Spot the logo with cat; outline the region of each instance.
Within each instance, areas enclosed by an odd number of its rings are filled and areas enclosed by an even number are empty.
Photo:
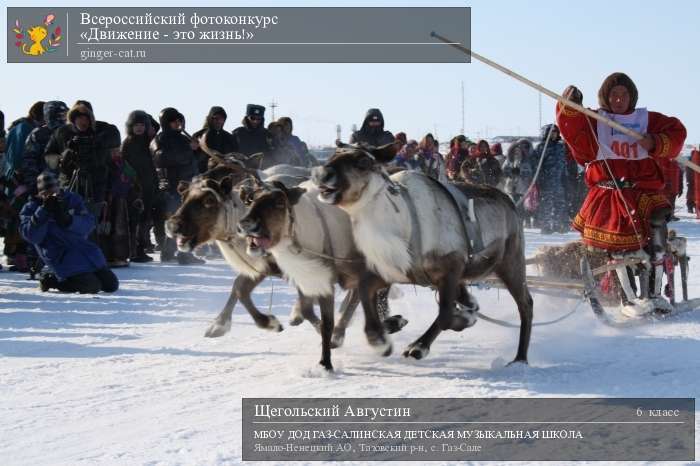
[[[43,20],[42,24],[23,29],[19,19],[16,19],[13,31],[15,35],[15,45],[24,54],[30,56],[40,56],[46,53],[53,53],[61,46],[63,37],[61,27],[54,24],[56,17],[52,14],[48,14]]]

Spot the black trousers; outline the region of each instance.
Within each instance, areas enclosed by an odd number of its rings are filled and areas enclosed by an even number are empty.
[[[83,294],[94,294],[102,291],[111,293],[117,291],[119,284],[118,277],[108,268],[104,268],[92,273],[85,273],[72,276],[65,280],[58,283],[57,287],[59,291],[66,292],[77,292]]]

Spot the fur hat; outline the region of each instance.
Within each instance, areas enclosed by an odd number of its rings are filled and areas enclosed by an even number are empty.
[[[627,111],[633,110],[636,106],[638,98],[638,91],[635,84],[628,75],[620,72],[614,72],[605,79],[600,88],[598,94],[598,99],[600,108],[608,112],[613,113],[609,104],[609,96],[611,91],[614,87],[619,85],[623,86],[628,90],[630,97],[630,105]]]
[[[90,125],[94,130],[95,126],[95,121],[94,116],[90,107],[84,104],[79,101],[72,107],[68,113],[68,119],[73,125],[78,116],[87,116],[90,120]]]
[[[259,116],[260,118],[264,118],[265,108],[265,107],[260,105],[254,104],[248,104],[246,108],[246,115],[247,117],[254,116]]]
[[[176,109],[171,107],[168,107],[163,109],[160,113],[159,118],[159,123],[163,129],[167,128],[170,123],[177,120],[180,116],[180,112]]]

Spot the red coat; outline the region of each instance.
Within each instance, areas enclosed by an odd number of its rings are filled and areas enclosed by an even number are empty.
[[[696,210],[696,214],[697,218],[700,218],[700,211],[698,211],[698,206],[700,206],[700,173],[697,172],[693,172],[694,182],[693,189],[694,187],[694,195]],[[691,154],[691,161],[696,164],[700,165],[700,150],[693,150]]]
[[[577,162],[586,167],[586,182],[589,188],[588,194],[579,212],[574,219],[573,226],[582,233],[584,244],[611,251],[622,251],[637,250],[647,245],[649,238],[649,218],[652,210],[669,205],[663,190],[665,185],[663,173],[658,163],[659,160],[678,157],[686,137],[686,129],[678,119],[653,112],[648,113],[648,133],[655,138],[655,149],[649,153],[649,158],[637,160],[629,159],[617,159],[597,160],[598,145],[596,141],[597,121],[575,110],[557,104],[557,123]],[[620,190],[603,188],[597,184],[614,179],[632,183],[635,187],[625,187]]]
[[[663,173],[665,185],[664,186],[664,193],[671,204],[675,203],[675,199],[679,194],[681,190],[682,180],[682,173],[681,168],[672,158],[667,158],[663,159],[659,159],[658,161]]]

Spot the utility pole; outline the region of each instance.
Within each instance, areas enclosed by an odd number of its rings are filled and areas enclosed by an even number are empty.
[[[465,104],[464,106],[465,101],[464,94],[464,83],[465,82],[461,81],[461,123],[460,134],[464,135],[465,121]]]
[[[275,109],[279,106],[277,102],[275,102],[274,97],[272,101],[270,104],[272,121],[276,120],[275,119]]]
[[[338,124],[336,126],[336,140],[341,140],[342,130],[341,126],[342,125]]]

